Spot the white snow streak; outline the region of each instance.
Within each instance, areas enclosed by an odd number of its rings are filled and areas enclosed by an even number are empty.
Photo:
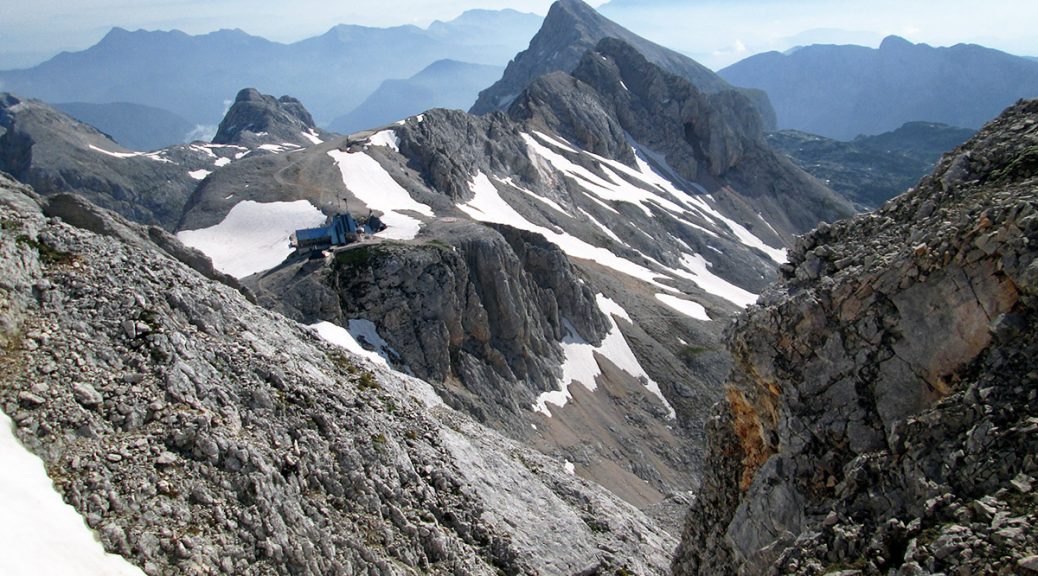
[[[516,184],[511,177],[501,179],[494,177],[497,181],[508,185],[518,190],[540,202],[564,216],[570,216],[570,214],[556,202],[548,198],[543,197],[531,191]]]
[[[690,280],[705,291],[727,300],[740,307],[746,307],[756,302],[758,296],[735,285],[712,273],[709,269],[709,263],[701,254],[683,254],[681,263],[685,270],[679,269],[671,270],[674,274]]]
[[[672,295],[658,293],[654,296],[666,305],[679,312],[694,319],[705,321],[711,320],[703,306],[695,302],[679,298]]]
[[[91,144],[89,146],[90,149],[112,157],[123,159],[137,157],[143,157],[160,162],[172,163],[171,161],[161,156],[161,152],[150,152],[146,153],[142,152],[133,152],[125,153],[106,150]]]
[[[563,366],[563,376],[560,382],[560,390],[545,392],[538,396],[531,409],[552,417],[548,403],[562,407],[572,398],[569,388],[573,382],[578,382],[590,391],[597,390],[597,377],[603,373],[595,356],[596,352],[625,372],[645,383],[647,390],[658,397],[668,411],[668,418],[675,418],[675,412],[660,390],[658,383],[652,380],[638,361],[615,321],[614,315],[630,321],[630,316],[620,305],[598,293],[596,297],[599,308],[606,316],[610,324],[609,332],[598,347],[593,346],[580,337],[570,322],[564,321],[568,333],[562,343],[565,359]]]
[[[375,353],[381,357],[388,366],[390,354],[397,355],[396,351],[380,336],[374,323],[365,319],[350,319],[348,322],[348,329],[350,334],[358,343],[367,344],[375,349]]]
[[[197,180],[202,180],[208,176],[212,172],[204,169],[200,169],[198,170],[190,171],[189,174],[190,177]]]
[[[0,556],[5,576],[60,576],[70,574],[89,576],[143,576],[143,572],[118,555],[107,554],[79,513],[71,506],[65,504],[47,475],[42,461],[23,447],[13,434],[12,421],[0,411],[0,511]]]
[[[777,263],[781,264],[787,262],[787,257],[786,250],[774,248],[768,245],[761,240],[744,227],[733,220],[725,216],[715,209],[711,207],[701,198],[693,196],[689,199],[695,205],[709,215],[724,223],[738,239],[743,245],[760,250]]]
[[[222,158],[217,158],[213,164],[217,167],[221,167],[225,166],[231,162],[231,158],[220,157]]]
[[[317,132],[310,128],[309,130],[301,132],[302,136],[313,144],[315,145],[323,143],[323,140],[321,140]]]
[[[184,244],[198,249],[211,258],[216,269],[238,278],[269,269],[281,263],[293,251],[289,244],[289,237],[296,229],[319,226],[327,220],[319,210],[306,201],[262,203],[246,200],[235,205],[221,223],[205,229],[179,231],[177,236]]]
[[[337,150],[327,152],[339,167],[344,184],[353,194],[370,209],[380,211],[384,214],[381,218],[388,228],[376,235],[380,237],[405,240],[414,238],[418,233],[422,224],[420,220],[400,213],[400,211],[412,211],[430,217],[434,217],[434,211],[428,205],[415,201],[404,188],[399,185],[377,161],[363,153],[350,153]]]
[[[617,256],[606,249],[594,246],[573,236],[536,225],[527,220],[506,202],[500,195],[497,189],[487,176],[480,171],[470,185],[474,195],[473,199],[457,207],[477,221],[505,224],[517,228],[542,234],[545,238],[559,246],[567,255],[593,261],[599,264],[636,278],[646,280],[663,289],[677,291],[673,288],[657,283],[654,278],[660,275],[644,267]]]

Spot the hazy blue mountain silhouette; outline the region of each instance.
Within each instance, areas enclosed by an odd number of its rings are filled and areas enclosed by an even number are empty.
[[[6,90],[50,102],[129,102],[164,108],[196,124],[218,124],[230,102],[226,100],[243,86],[252,86],[264,93],[297,95],[321,125],[354,109],[388,78],[409,78],[440,59],[452,59],[486,65],[505,65],[513,55],[524,47],[538,28],[542,18],[509,10],[499,12],[471,11],[450,22],[438,22],[426,29],[410,26],[386,28],[340,25],[321,35],[290,44],[275,43],[239,30],[226,30],[195,36],[178,31],[130,31],[115,27],[96,45],[84,51],[62,54],[30,69],[0,72],[0,81]]]
[[[384,81],[362,104],[349,113],[333,120],[328,126],[329,130],[340,133],[348,133],[397,121],[433,108],[468,109],[482,90],[500,78],[505,67],[469,63],[452,60],[442,60],[433,63],[417,74],[407,79],[393,79]]]
[[[768,93],[777,114],[779,128],[800,130],[833,138],[848,140],[860,134],[875,134],[896,129],[908,121],[928,121],[976,129],[1019,99],[1038,96],[1038,62],[980,46],[961,44],[944,48],[912,43],[891,35],[877,49],[848,45],[812,45],[786,53],[771,52],[755,55],[719,71],[720,75],[734,85],[761,89]]]

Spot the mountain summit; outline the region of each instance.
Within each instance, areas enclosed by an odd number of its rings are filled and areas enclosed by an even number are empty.
[[[212,142],[216,144],[235,145],[254,147],[265,144],[306,146],[322,141],[321,137],[310,114],[298,99],[287,96],[277,98],[263,94],[252,88],[244,88],[237,95],[235,101],[222,121]]]
[[[648,60],[668,72],[683,77],[701,91],[711,93],[732,89],[731,85],[708,69],[688,57],[644,39],[601,15],[581,0],[559,0],[552,5],[541,28],[531,41],[528,49],[518,54],[508,66],[501,80],[482,92],[470,111],[475,114],[484,114],[493,110],[507,108],[523,89],[539,76],[554,71],[570,72],[576,67],[585,53],[596,46],[601,39],[610,37],[622,40],[636,49]],[[765,127],[770,128],[773,123],[774,114],[764,94],[749,94],[765,122]]]

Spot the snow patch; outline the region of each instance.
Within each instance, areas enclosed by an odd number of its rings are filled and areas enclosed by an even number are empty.
[[[144,157],[159,162],[172,163],[170,160],[161,156],[161,152],[130,152],[126,153],[120,152],[116,152],[103,149],[90,143],[89,148],[90,149],[112,157],[123,159],[137,157]]]
[[[217,167],[221,167],[225,166],[231,162],[231,158],[220,157],[222,158],[217,158],[213,164]]]
[[[620,244],[625,244],[613,231],[598,220],[588,212],[581,208],[577,209],[586,216],[590,221],[593,224],[611,239]]]
[[[350,153],[337,150],[333,150],[328,152],[339,168],[344,183],[357,199],[364,203],[370,209],[380,211],[384,214],[381,218],[388,228],[375,235],[385,238],[407,240],[415,238],[420,230],[422,221],[401,213],[401,211],[412,211],[430,217],[435,216],[432,208],[425,204],[415,201],[405,189],[399,185],[377,161],[363,153]]]
[[[378,146],[383,146],[391,148],[399,153],[399,145],[400,139],[394,130],[383,130],[372,135],[368,140],[371,145]]]
[[[220,224],[203,229],[179,231],[176,235],[184,244],[200,250],[212,259],[215,268],[236,278],[240,278],[275,267],[293,252],[289,244],[289,236],[297,229],[322,225],[327,217],[307,201],[260,203],[247,200],[235,205]]]
[[[597,390],[597,377],[601,375],[602,371],[595,356],[596,353],[609,360],[620,369],[643,382],[650,393],[658,397],[666,408],[670,419],[676,418],[675,411],[663,395],[657,383],[651,379],[637,359],[615,321],[614,316],[631,321],[629,314],[617,303],[601,294],[596,294],[596,300],[599,308],[606,316],[610,325],[609,331],[599,346],[595,347],[583,339],[568,320],[563,320],[567,333],[562,342],[565,359],[563,366],[563,376],[560,382],[560,389],[540,394],[531,408],[549,417],[553,416],[547,404],[563,407],[572,397],[568,389],[573,382],[578,382],[590,391]]]
[[[522,187],[515,183],[511,177],[501,179],[494,177],[497,181],[510,186],[520,191],[538,201],[544,204],[548,207],[565,216],[570,216],[570,214],[560,205],[551,199],[540,196],[534,192]]]
[[[103,149],[92,144],[88,146],[90,149],[104,154],[112,157],[119,158],[129,158],[141,156],[143,155],[143,153],[137,152],[124,153],[111,151]]]
[[[365,349],[358,341],[352,332],[331,322],[323,321],[309,326],[317,332],[321,338],[330,343],[345,349],[350,352],[374,362],[376,364],[388,367],[388,363],[386,359],[378,353]]]
[[[198,169],[200,170],[195,170],[188,173],[191,178],[198,180],[202,180],[206,178],[212,172],[204,169]]]
[[[3,574],[10,576],[25,576],[74,574],[88,576],[143,576],[143,572],[120,556],[106,553],[82,517],[72,506],[65,504],[48,477],[42,461],[23,447],[15,437],[9,417],[0,411],[0,511],[0,555],[3,565]]]
[[[310,128],[309,130],[301,132],[302,137],[306,139],[315,145],[323,143],[323,140],[321,140],[317,132]]]
[[[711,206],[702,198],[693,196],[689,200],[705,213],[722,222],[728,227],[741,243],[749,247],[758,249],[779,264],[784,264],[787,260],[787,254],[785,249],[779,249],[771,247],[754,235],[747,229],[733,220],[725,216]]]
[[[398,357],[399,355],[379,334],[376,327],[373,322],[363,319],[352,319],[348,321],[348,330],[354,340],[362,345],[365,344],[375,349],[375,353],[384,360],[388,366],[390,359],[390,354]]]
[[[692,301],[679,298],[672,295],[659,293],[654,296],[662,302],[671,308],[685,315],[697,320],[710,321],[711,319],[702,305]]]
[[[567,460],[564,463],[564,468],[567,474],[574,475],[575,475],[575,465],[571,462]]]

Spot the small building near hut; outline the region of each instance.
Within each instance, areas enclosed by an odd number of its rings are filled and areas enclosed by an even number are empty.
[[[299,229],[290,236],[290,244],[298,253],[319,252],[333,247],[344,246],[357,241],[364,235],[370,235],[385,229],[385,224],[376,216],[370,215],[362,226],[348,213],[342,213],[332,216],[329,223],[322,227]]]

